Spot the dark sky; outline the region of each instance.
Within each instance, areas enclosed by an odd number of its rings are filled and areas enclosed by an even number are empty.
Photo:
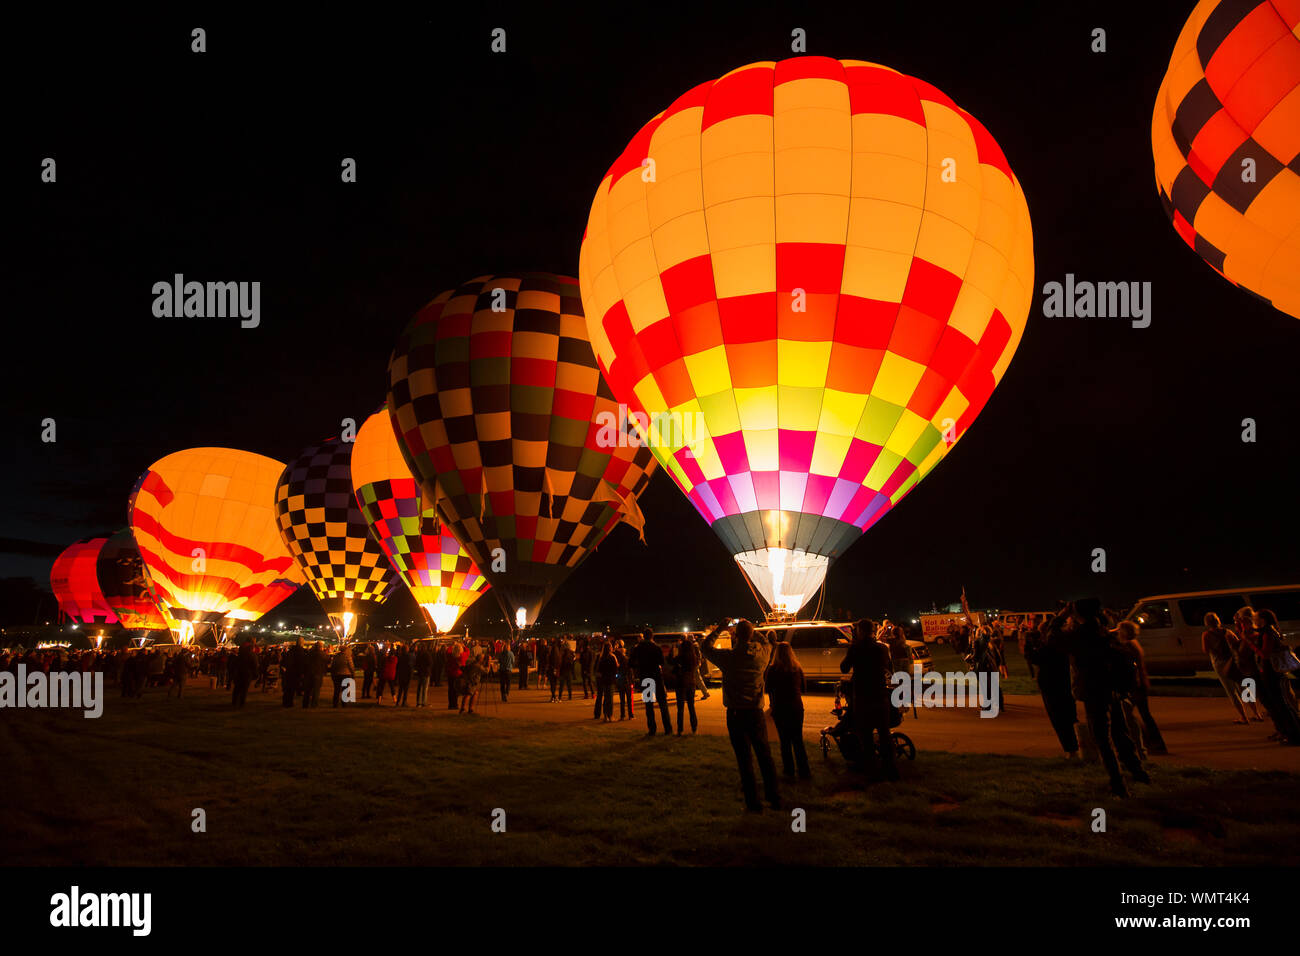
[[[53,554],[79,536],[123,526],[129,486],[157,458],[186,446],[227,444],[285,460],[383,401],[391,343],[414,310],[439,292],[482,272],[536,269],[575,275],[590,200],[603,173],[642,124],[688,88],[751,61],[790,56],[790,29],[805,28],[811,53],[879,62],[934,83],[988,126],[1022,183],[1034,224],[1037,296],[1020,349],[985,411],[949,457],[830,570],[827,603],[859,613],[904,613],[955,599],[964,584],[974,606],[1033,607],[1091,592],[1116,605],[1156,591],[1300,580],[1300,508],[1295,507],[1300,320],[1272,310],[1221,279],[1179,240],[1161,210],[1152,170],[1149,129],[1155,93],[1190,3],[1033,4],[998,14],[981,5],[855,3],[816,12],[675,13],[660,3],[592,18],[555,7],[446,18],[366,20],[364,13],[286,23],[209,16],[140,22],[59,17],[12,24],[11,146],[14,225],[3,383],[9,466],[1,470],[0,575],[47,579]],[[558,594],[542,618],[676,621],[755,610],[730,556],[665,474],[642,497],[649,547],[619,527]],[[151,285],[178,272],[199,279],[261,280],[263,324],[153,318]],[[1042,317],[1042,285],[1070,273],[1096,281],[1151,281],[1153,324]],[[189,53],[191,27],[206,27],[209,53]],[[357,159],[359,183],[339,183],[341,157]],[[44,156],[58,160],[57,185],[38,182]],[[507,29],[507,54],[489,52],[489,32]],[[1092,28],[1107,29],[1107,53],[1089,52]],[[57,420],[58,443],[40,442],[43,418]],[[1108,573],[1089,571],[1095,547],[1107,549]],[[1258,422],[1258,442],[1241,442],[1244,417]]]

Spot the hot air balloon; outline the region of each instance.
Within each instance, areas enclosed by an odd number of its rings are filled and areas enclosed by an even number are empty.
[[[76,624],[118,624],[118,618],[102,593],[96,574],[97,561],[102,548],[109,539],[108,534],[81,539],[68,547],[55,559],[51,572],[51,589],[58,602],[61,613]]]
[[[804,57],[747,65],[690,91],[641,128],[596,191],[582,245],[579,276],[590,338],[613,393],[646,421],[666,416],[699,421],[691,442],[672,429],[651,443],[658,459],[726,546],[773,612],[795,614],[822,585],[829,563],[892,508],[945,456],[985,405],[1019,345],[1032,296],[1032,236],[1024,195],[999,146],[979,122],[928,83],[873,63]]]
[[[1290,315],[1300,317],[1300,105],[1300,4],[1292,0],[1201,0],[1182,29],[1156,99],[1151,134],[1157,184],[1166,211],[1181,238],[1224,277]]]
[[[151,592],[142,558],[129,529],[122,529],[107,539],[98,555],[96,570],[98,584],[107,602],[124,628],[135,630],[171,630],[172,626],[162,615]]]
[[[196,622],[214,626],[223,618],[251,622],[294,592],[305,579],[280,537],[274,511],[275,487],[285,465],[265,456],[227,448],[194,448],[168,455],[151,466],[137,482],[130,499],[130,525],[153,591],[162,612],[178,621],[175,636],[179,643],[192,639]]]
[[[419,485],[412,476],[399,449],[386,408],[382,408],[365,421],[355,437],[351,463],[351,478],[358,504],[372,534],[426,616],[431,628],[438,633],[449,632],[462,612],[488,588],[487,582],[473,560],[441,523],[434,505],[423,502]]]
[[[352,443],[332,439],[307,449],[287,465],[277,484],[275,502],[278,525],[285,544],[305,574],[307,581],[343,641],[353,638],[361,619],[385,600],[396,579],[389,561],[368,530],[367,523],[358,506],[351,476]]]
[[[618,409],[591,353],[576,280],[540,273],[481,276],[437,297],[417,313],[400,337],[390,361],[389,406],[402,453],[426,493],[492,584],[508,619],[521,627],[531,624],[559,585],[620,520],[643,526],[636,499],[648,482],[655,462],[647,449],[619,440]]]

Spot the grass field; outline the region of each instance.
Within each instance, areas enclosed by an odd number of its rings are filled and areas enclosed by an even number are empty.
[[[234,713],[224,693],[195,687],[184,701],[168,701],[160,690],[136,701],[110,697],[102,719],[55,711],[7,711],[0,725],[0,758],[7,772],[0,803],[4,864],[186,865],[559,864],[1103,865],[1300,863],[1300,775],[1153,766],[1154,783],[1126,802],[1108,797],[1100,769],[1041,759],[922,752],[914,764],[902,763],[903,782],[862,789],[836,753],[826,762],[813,750],[814,781],[785,787],[785,811],[743,814],[733,755],[723,736],[643,739],[641,725],[556,724],[493,716],[459,717],[442,709],[402,712],[365,703],[346,710],[284,710],[255,691],[246,710]],[[806,810],[807,832],[792,833],[790,808]],[[1105,834],[1088,828],[1096,807],[1109,811]],[[206,810],[207,832],[191,832],[192,809]],[[494,808],[506,813],[506,833],[493,833],[490,823]]]

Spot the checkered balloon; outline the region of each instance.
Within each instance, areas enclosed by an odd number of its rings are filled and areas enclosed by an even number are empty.
[[[401,334],[390,362],[389,406],[402,452],[427,496],[434,499],[448,525],[491,581],[509,620],[532,624],[557,587],[621,520],[644,526],[636,500],[656,467],[649,450],[630,440],[625,419],[602,378],[589,341],[576,280],[542,273],[510,273],[476,278],[426,304]]]
[[[653,452],[773,608],[795,613],[820,587],[830,561],[893,508],[950,450],[984,406],[1011,361],[1024,328],[1033,290],[1032,235],[1025,197],[1000,148],[982,124],[932,85],[878,65],[816,56],[747,65],[689,91],[644,126],[609,170],[596,192],[582,246],[579,277],[591,342],[615,396],[650,423]]]
[[[332,439],[306,449],[286,466],[276,486],[276,518],[284,543],[306,576],[308,584],[343,638],[353,636],[362,617],[387,598],[396,577],[383,551],[372,536],[355,498],[351,474],[353,443]]]
[[[351,477],[356,501],[371,533],[425,615],[434,632],[450,631],[461,613],[479,598],[489,585],[468,553],[442,524],[435,507],[424,498],[401,453],[386,408],[382,408],[363,423],[354,443]]]
[[[1295,0],[1203,0],[1194,9],[1179,36],[1157,96],[1151,134],[1156,177],[1162,201],[1178,235],[1225,278],[1291,316],[1300,317],[1300,3]]]

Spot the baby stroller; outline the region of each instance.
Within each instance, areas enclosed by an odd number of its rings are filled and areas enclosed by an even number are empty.
[[[267,666],[263,679],[262,690],[265,693],[273,689],[279,684],[280,674],[280,665],[276,663],[272,663]]]
[[[862,741],[852,726],[851,710],[847,702],[848,681],[841,681],[837,686],[834,706],[831,711],[838,721],[820,731],[820,745],[824,759],[828,758],[832,740],[837,745],[847,764],[852,768],[861,768],[863,764]],[[896,756],[915,761],[916,746],[904,732],[891,731],[891,742]],[[902,714],[899,708],[891,706],[890,728],[900,726],[902,719]],[[873,744],[879,749],[878,743],[873,740]]]

